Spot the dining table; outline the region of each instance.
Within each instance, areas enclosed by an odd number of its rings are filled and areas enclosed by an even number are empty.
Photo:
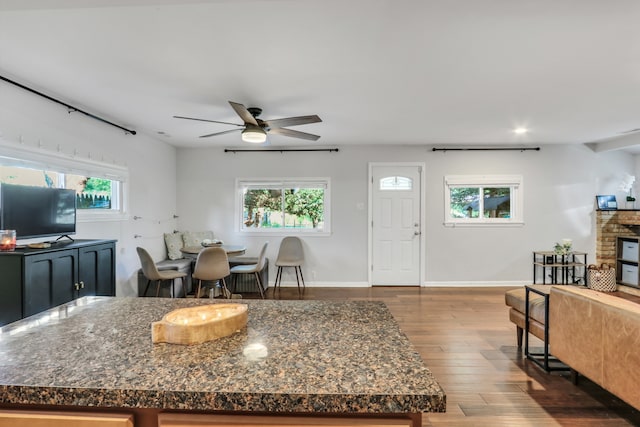
[[[213,244],[209,245],[187,246],[181,248],[180,250],[186,258],[190,258],[192,261],[192,271],[195,271],[195,263],[198,257],[198,254],[207,247],[219,247],[225,250],[228,257],[234,257],[242,255],[246,252],[246,247],[241,245],[219,244]],[[216,286],[210,289],[213,291],[213,297],[220,295],[222,291]],[[229,293],[228,297],[233,299],[233,295]],[[219,281],[215,282],[219,284]],[[196,296],[200,298],[200,295]]]
[[[218,245],[198,246],[186,246],[181,248],[180,250],[184,255],[185,257],[190,258],[196,259],[198,255],[201,251],[207,247],[219,247],[223,248],[226,252],[228,257],[243,255],[246,251],[246,247],[241,245],[219,244]]]

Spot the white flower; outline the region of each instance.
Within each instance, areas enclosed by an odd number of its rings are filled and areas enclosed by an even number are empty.
[[[630,191],[633,186],[633,184],[635,181],[635,176],[632,176],[626,173],[625,173],[619,188],[622,191],[626,192]]]

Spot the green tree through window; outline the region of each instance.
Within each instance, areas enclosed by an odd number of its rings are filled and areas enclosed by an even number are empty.
[[[327,191],[325,182],[293,183],[282,182],[278,183],[265,181],[264,184],[254,183],[244,185],[240,184],[242,188],[242,229],[247,230],[291,229],[324,231],[325,221]]]
[[[81,209],[111,209],[112,180],[92,177],[88,177],[85,179],[80,181],[83,185],[83,191],[77,191],[77,206]]]
[[[285,222],[288,216],[303,220],[308,219],[312,224],[313,228],[317,228],[319,222],[323,219],[324,205],[324,189],[301,189],[299,190],[285,190]]]
[[[522,177],[518,175],[451,175],[445,177],[445,224],[470,224],[479,225],[502,224],[519,225],[523,224],[522,183]]]

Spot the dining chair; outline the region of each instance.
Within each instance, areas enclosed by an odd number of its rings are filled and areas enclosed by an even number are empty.
[[[187,273],[174,270],[158,270],[155,262],[146,249],[140,247],[136,248],[140,260],[143,273],[147,280],[147,284],[143,295],[146,296],[148,290],[150,285],[153,281],[157,282],[156,287],[156,297],[159,297],[160,286],[163,281],[171,281],[172,285],[172,296],[175,297],[175,279],[181,278],[184,296],[186,297],[186,283],[185,279]]]
[[[225,279],[230,273],[228,258],[225,249],[218,247],[209,247],[200,251],[197,257],[194,270],[192,277],[198,280],[198,284],[195,296],[198,299],[201,289],[202,281],[220,281],[222,284],[222,293],[225,298],[231,297],[227,288]]]
[[[255,278],[255,282],[257,286],[262,299],[265,298],[263,286],[260,276],[261,272],[265,266],[266,262],[266,258],[265,256],[268,242],[265,242],[258,256],[256,264],[238,265],[235,266],[230,269],[232,276],[232,293],[234,292],[236,287],[237,277],[240,274],[254,274]]]
[[[281,242],[275,264],[277,266],[277,270],[274,287],[274,291],[277,290],[279,285],[281,288],[282,274],[284,267],[294,267],[297,283],[299,293],[300,291],[300,280],[304,289],[305,285],[301,267],[304,261],[304,254],[301,239],[295,236],[289,236],[284,238]]]

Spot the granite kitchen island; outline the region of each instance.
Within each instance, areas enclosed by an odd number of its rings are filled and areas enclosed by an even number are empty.
[[[185,425],[168,421],[171,416],[186,417],[204,414],[226,416],[255,416],[262,421],[277,418],[369,420],[373,423],[379,419],[405,420],[406,425],[419,426],[423,412],[444,412],[446,399],[444,392],[383,303],[356,301],[345,302],[252,300],[237,301],[248,305],[248,327],[230,336],[197,345],[151,344],[151,325],[173,309],[226,301],[150,298],[86,297],[0,328],[0,409],[44,409],[48,410],[113,412],[132,414],[135,427]]]

